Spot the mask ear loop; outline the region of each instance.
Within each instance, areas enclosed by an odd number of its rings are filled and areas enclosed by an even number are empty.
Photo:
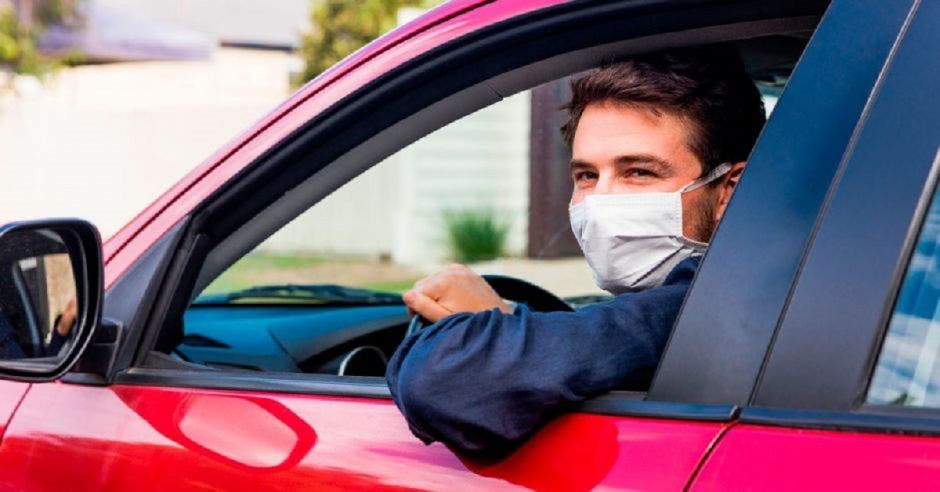
[[[697,189],[719,178],[729,172],[732,167],[731,162],[725,162],[716,167],[706,175],[692,182],[679,190],[680,194]],[[709,244],[688,238],[681,234],[678,239],[683,243],[696,250],[699,255]]]
[[[721,177],[730,171],[732,167],[732,163],[726,162],[719,165],[706,175],[693,181],[678,191],[681,193],[690,192],[712,182]]]

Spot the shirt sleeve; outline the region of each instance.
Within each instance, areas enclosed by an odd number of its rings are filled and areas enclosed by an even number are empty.
[[[27,357],[18,342],[16,334],[13,327],[7,319],[5,315],[0,310],[0,359],[21,359]]]
[[[58,317],[56,321],[53,325],[51,337],[49,343],[45,348],[46,356],[54,356],[58,354],[62,347],[68,339],[68,335],[64,336],[60,335],[57,329],[55,328],[58,324]]]
[[[610,301],[585,308],[577,312],[538,313],[521,306],[511,315],[497,310],[453,315],[404,340],[390,361],[387,378],[392,395],[414,434],[426,443],[440,441],[465,454],[498,456],[509,452],[554,415],[575,403],[618,387],[648,385],[688,287],[687,279],[644,292],[619,295]]]

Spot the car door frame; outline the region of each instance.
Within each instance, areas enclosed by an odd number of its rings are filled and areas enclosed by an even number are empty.
[[[788,305],[793,282],[798,278],[804,255],[846,152],[851,148],[855,131],[907,17],[918,2],[911,0],[895,2],[834,0],[806,49],[750,157],[746,171],[715,234],[683,306],[648,396],[650,400],[679,401],[701,404],[728,402],[743,407],[749,402],[782,315]]]
[[[313,139],[324,139],[324,131],[339,121],[362,120],[363,109],[394,90],[393,78],[427,77],[427,64],[447,61],[441,52],[471,49],[474,42],[494,47],[493,30],[502,30],[506,40],[526,39],[513,26],[535,25],[536,34],[552,27],[551,17],[573,16],[565,21],[570,26],[602,18],[608,23],[590,23],[593,37],[599,32],[614,36],[627,25],[635,28],[645,44],[655,35],[667,45],[689,43],[696,40],[668,34],[670,29],[694,30],[696,23],[707,24],[716,18],[733,19],[756,15],[776,20],[775,14],[806,20],[818,14],[822,2],[784,3],[772,7],[756,2],[726,2],[716,5],[705,2],[620,4],[597,2],[593,9],[564,4],[532,13],[461,40],[467,46],[442,46],[356,92],[346,100],[314,118],[289,141],[278,144],[225,185],[168,232],[109,290],[104,314],[124,327],[123,347],[103,374],[74,373],[65,378],[68,382],[90,384],[127,384],[235,389],[374,397],[389,397],[383,381],[300,374],[262,375],[140,367],[170,312],[182,312],[189,298],[173,295],[186,282],[195,283],[193,264],[201,262],[211,239],[205,232],[208,223],[220,227],[213,217],[228,205],[251,195],[251,183],[275,180],[285,185],[296,184],[297,175],[291,173],[290,158]],[[675,329],[650,394],[615,392],[587,402],[581,410],[589,412],[727,422],[734,419],[742,399],[703,397],[696,383],[673,384],[674,378],[696,373],[696,365],[681,361],[692,345],[715,356],[755,352],[762,361],[770,336],[731,346],[718,338],[698,345],[693,337],[683,337],[688,321],[705,311],[699,306],[689,308],[689,303],[706,295],[717,271],[731,264],[727,251],[708,253]],[[831,105],[817,104],[828,88],[811,80],[811,74],[839,62],[838,52],[800,62],[793,80],[799,82],[801,70],[810,74],[801,90],[784,92],[779,109],[762,136],[755,153],[751,163],[773,159],[772,151],[780,149],[779,139],[797,127],[798,116],[818,119],[818,124],[843,131],[844,140],[832,135],[809,150],[826,156],[843,153],[852,131],[862,108],[882,63],[875,54],[858,73],[859,83],[853,86],[856,104]],[[760,364],[737,372],[744,378],[709,380],[720,395],[750,395]],[[508,93],[534,83],[520,71],[505,72],[507,60],[493,60],[487,70],[497,70],[501,77],[491,89]],[[722,224],[714,245],[729,249],[743,236],[753,232],[744,214]],[[740,274],[739,279],[779,277],[779,265],[766,262]],[[775,171],[760,172],[757,165],[744,176],[742,191],[774,179]],[[348,141],[363,140],[361,129],[344,127],[343,141],[330,141],[340,154]],[[752,191],[734,199],[736,209],[745,209],[749,200],[756,200]],[[810,43],[828,47],[836,33],[821,37],[818,32]],[[786,266],[795,269],[801,255],[794,255]],[[772,332],[775,324],[764,323],[757,331]],[[829,177],[817,176],[823,189],[828,187]],[[393,127],[394,121],[365,122]],[[780,281],[785,294],[792,278]],[[674,25],[664,21],[666,13],[673,14]],[[726,292],[719,297],[724,301],[736,295]],[[710,363],[698,367],[709,374]],[[816,217],[812,206],[803,213]],[[547,44],[542,37],[528,42]],[[567,43],[578,42],[568,32]],[[336,159],[323,157],[324,166]],[[807,178],[797,173],[793,180]],[[839,18],[827,22],[837,26]],[[522,66],[526,60],[511,61]],[[586,49],[597,44],[596,37]],[[685,8],[683,16],[674,13]],[[759,202],[767,206],[766,197]]]
[[[167,273],[163,287],[150,294],[153,308],[146,317],[145,330],[129,329],[129,342],[109,375],[101,381],[125,384],[259,390],[374,397],[388,397],[388,391],[381,379],[367,381],[318,375],[293,374],[263,375],[195,371],[182,369],[158,369],[141,367],[149,348],[160,342],[156,337],[169,313],[181,313],[189,301],[188,297],[172,295],[183,285],[196,283],[194,263],[199,265],[208,248],[211,234],[205,234],[207,223],[218,229],[225,226],[217,214],[232,209],[231,204],[238,201],[246,215],[257,212],[247,197],[258,196],[252,193],[252,183],[265,182],[269,188],[272,181],[283,183],[284,191],[297,182],[297,175],[291,172],[289,156],[295,155],[306,144],[305,139],[323,139],[323,128],[343,117],[362,121],[357,105],[366,106],[367,101],[353,101],[338,110],[338,114],[318,115],[294,142],[278,146],[263,159],[244,172],[241,178],[222,188],[194,212],[190,218],[165,237],[157,246],[163,249],[162,261],[143,262],[139,274],[133,270],[108,293],[115,296],[122,292],[123,282],[151,276],[160,269]],[[717,6],[697,1],[677,6],[655,1],[641,6],[599,3],[593,10],[571,5],[561,5],[531,14],[547,25],[535,31],[531,42],[545,45],[543,32],[550,30],[549,15],[555,16],[557,22],[571,26],[580,23],[591,26],[586,49],[592,49],[605,34],[615,43],[620,31],[630,25],[641,33],[655,33],[664,45],[694,43],[701,34],[697,29],[723,18],[723,25],[734,25],[733,20],[755,15],[770,18],[766,22],[780,22],[772,14],[774,10],[756,2],[734,2]],[[615,392],[587,402],[582,410],[590,412],[714,421],[731,421],[738,407],[734,401],[697,401],[680,393],[668,394],[645,401],[642,393]],[[510,93],[532,84],[531,74],[517,71],[506,72],[505,63],[509,63],[504,57],[501,61],[493,61],[498,79],[483,79],[499,93]],[[811,109],[819,94],[808,89],[795,95],[784,94],[781,106],[792,105],[795,112]],[[819,9],[820,1],[801,6],[780,3],[777,13],[786,12],[804,26],[811,16],[801,9]],[[857,117],[850,107],[819,107],[820,119],[846,121]],[[386,98],[395,88],[391,82],[383,80],[384,86],[366,86],[360,92],[374,99]],[[342,154],[341,141],[331,141],[339,150],[328,152],[317,149],[324,165],[336,163],[323,155]],[[465,41],[495,46],[494,33],[486,33]],[[497,26],[492,29],[505,29],[504,36],[517,39],[523,35],[512,26]],[[765,133],[772,135],[789,131],[789,125],[774,125],[772,121]],[[364,130],[346,130],[343,138],[363,141]],[[446,58],[439,52],[431,52],[425,63],[446,63]],[[429,69],[409,68],[402,77],[422,75]],[[670,32],[670,28],[694,33],[691,40]],[[655,45],[656,39],[649,34],[639,39],[645,46]],[[92,382],[93,378],[73,374],[71,382]],[[532,25],[532,18],[514,19],[522,28]],[[673,341],[663,358],[665,363],[671,356],[678,342]],[[812,72],[815,65],[829,63],[833,60],[814,60],[806,70]],[[828,144],[836,147],[847,144],[847,136],[844,143],[830,137]],[[371,121],[372,126],[384,125],[394,128],[395,122]],[[709,39],[716,40],[731,33],[714,32]],[[447,46],[439,49],[457,52],[467,47]],[[125,306],[135,303],[115,300],[114,305]],[[745,349],[764,351],[757,345],[748,345]],[[568,31],[567,43],[578,41]],[[440,89],[450,86],[439,81],[434,85]],[[242,218],[231,216],[227,219],[237,224]],[[516,65],[523,65],[530,60],[512,60]],[[606,19],[607,25],[589,21],[597,19]],[[516,56],[533,56],[531,49]],[[703,264],[719,260],[711,260],[711,252]],[[756,379],[757,370],[755,366],[751,379]],[[676,10],[689,9],[680,16]],[[580,28],[583,35],[588,36],[586,28]],[[633,38],[624,43],[635,43],[638,39]],[[303,162],[309,172],[310,162]],[[746,3],[751,10],[741,9]],[[674,19],[671,26],[665,19]],[[460,112],[469,112],[465,105]],[[830,126],[836,128],[839,124],[832,122]],[[552,78],[541,73],[541,78]],[[423,133],[429,128],[418,128]],[[592,60],[600,59],[596,53]]]

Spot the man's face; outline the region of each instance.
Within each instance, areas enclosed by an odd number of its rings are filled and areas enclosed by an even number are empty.
[[[589,104],[582,113],[573,139],[571,169],[574,188],[571,200],[572,205],[579,203],[587,196],[593,194],[619,194],[665,192],[674,192],[702,176],[703,165],[687,146],[688,126],[679,118],[670,114],[609,102]],[[705,242],[709,240],[719,217],[716,207],[718,194],[714,186],[704,186],[682,195],[683,215],[683,233],[686,237]]]

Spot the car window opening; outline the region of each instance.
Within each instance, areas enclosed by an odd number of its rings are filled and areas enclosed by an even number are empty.
[[[610,300],[611,294],[598,287],[567,219],[572,184],[569,172],[570,151],[559,129],[565,121],[560,108],[568,98],[573,74],[516,94],[434,131],[372,167],[284,225],[201,290],[183,315],[182,337],[168,352],[146,362],[160,368],[177,361],[184,368],[383,377],[389,360],[409,330],[412,320],[401,296],[421,278],[453,262],[467,264],[474,272],[519,278],[547,290],[575,310]],[[768,114],[772,111],[809,36],[803,33],[776,35],[736,42],[735,47],[759,91]],[[645,385],[625,384],[624,389],[645,390]]]

